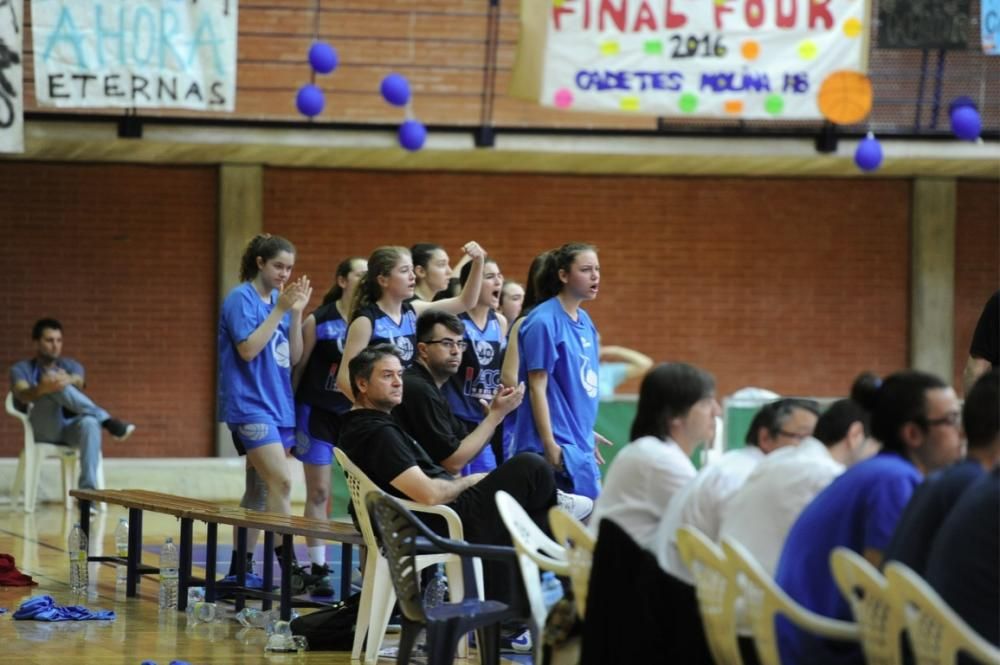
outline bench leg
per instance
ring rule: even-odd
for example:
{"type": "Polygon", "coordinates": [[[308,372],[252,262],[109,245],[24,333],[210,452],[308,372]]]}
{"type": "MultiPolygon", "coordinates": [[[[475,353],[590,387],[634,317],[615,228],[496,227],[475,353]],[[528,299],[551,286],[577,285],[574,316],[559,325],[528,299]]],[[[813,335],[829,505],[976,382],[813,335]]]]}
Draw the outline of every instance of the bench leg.
{"type": "Polygon", "coordinates": [[[341,543],[341,568],[340,591],[340,600],[343,601],[349,597],[351,589],[351,581],[353,570],[352,544],[348,543],[341,543]]]}
{"type": "MultiPolygon", "coordinates": [[[[272,531],[264,531],[263,560],[262,591],[271,592],[273,585],[274,534],[272,531]]],[[[262,609],[265,611],[270,610],[272,606],[272,601],[269,597],[262,599],[262,609]]]]}
{"type": "Polygon", "coordinates": [[[82,530],[88,541],[88,550],[89,552],[90,530],[90,507],[92,502],[87,499],[80,499],[79,502],[80,514],[80,518],[79,522],[82,530]]]}
{"type": "Polygon", "coordinates": [[[293,536],[290,534],[283,534],[282,539],[282,547],[284,556],[280,557],[281,571],[282,576],[280,594],[281,598],[280,615],[281,620],[286,621],[290,621],[292,606],[291,579],[292,572],[291,565],[293,558],[293,536]]]}
{"type": "MultiPolygon", "coordinates": [[[[247,529],[244,527],[237,527],[237,542],[236,575],[236,586],[242,589],[246,587],[246,571],[247,537],[247,529]]],[[[237,611],[242,610],[245,606],[245,597],[243,593],[238,593],[235,600],[235,607],[237,611]]]]}
{"type": "Polygon", "coordinates": [[[142,509],[129,508],[129,540],[126,585],[126,597],[136,597],[140,576],[138,570],[141,560],[142,534],[142,509]]]}
{"type": "Polygon", "coordinates": [[[205,570],[205,598],[207,602],[215,602],[215,584],[217,552],[217,523],[207,523],[206,565],[205,570]]]}
{"type": "Polygon", "coordinates": [[[181,524],[179,562],[178,598],[177,603],[178,611],[182,612],[186,611],[188,591],[192,569],[193,525],[193,518],[181,518],[181,524]]]}

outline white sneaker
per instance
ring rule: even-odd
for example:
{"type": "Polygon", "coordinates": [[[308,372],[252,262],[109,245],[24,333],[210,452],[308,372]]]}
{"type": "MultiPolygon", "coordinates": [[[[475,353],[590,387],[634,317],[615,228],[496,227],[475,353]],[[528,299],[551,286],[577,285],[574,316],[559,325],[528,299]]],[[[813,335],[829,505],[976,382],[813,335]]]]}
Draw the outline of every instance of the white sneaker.
{"type": "Polygon", "coordinates": [[[557,489],[557,502],[558,506],[565,510],[578,520],[582,521],[588,518],[592,512],[594,504],[593,500],[585,496],[567,493],[557,489]]]}

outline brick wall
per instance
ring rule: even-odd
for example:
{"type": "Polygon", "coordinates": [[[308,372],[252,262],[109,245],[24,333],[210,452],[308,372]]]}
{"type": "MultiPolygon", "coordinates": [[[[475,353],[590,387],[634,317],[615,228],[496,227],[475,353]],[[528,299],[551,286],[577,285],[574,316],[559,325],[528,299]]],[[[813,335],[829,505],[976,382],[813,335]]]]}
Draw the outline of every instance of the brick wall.
{"type": "MultiPolygon", "coordinates": [[[[64,353],[83,362],[87,370],[87,393],[114,414],[135,421],[140,429],[127,443],[117,443],[105,436],[106,456],[201,456],[213,454],[213,440],[216,297],[216,235],[217,181],[215,169],[0,162],[0,225],[8,249],[4,260],[8,286],[0,294],[0,362],[5,372],[12,362],[34,355],[29,332],[34,321],[46,315],[60,319],[64,327],[64,353]]],[[[20,424],[5,415],[0,420],[0,456],[17,456],[21,443],[20,424]]]]}
{"type": "MultiPolygon", "coordinates": [[[[658,360],[682,358],[715,372],[721,395],[751,383],[784,392],[828,395],[844,392],[857,370],[888,372],[905,365],[908,355],[909,180],[813,180],[539,176],[267,169],[263,206],[267,230],[289,236],[300,248],[296,272],[312,276],[318,302],[338,261],[347,254],[365,254],[379,244],[440,240],[455,252],[468,239],[480,240],[510,277],[522,281],[533,253],[569,240],[587,240],[599,245],[603,274],[602,294],[589,308],[605,340],[641,349],[658,360]]],[[[215,382],[217,177],[214,169],[0,162],[0,227],[7,241],[9,286],[0,297],[0,346],[4,367],[33,353],[28,333],[35,318],[53,314],[65,323],[66,352],[88,367],[89,393],[111,410],[140,424],[140,432],[126,444],[106,443],[108,456],[204,456],[212,454],[215,382]]],[[[998,233],[1000,187],[990,182],[959,182],[956,287],[956,372],[964,359],[975,318],[1000,276],[998,233]]],[[[20,432],[12,418],[0,417],[0,457],[19,451],[20,432]]]]}
{"type": "Polygon", "coordinates": [[[997,182],[981,181],[959,181],[957,191],[955,298],[955,386],[961,386],[961,375],[967,359],[973,332],[983,307],[989,297],[1000,285],[1000,186],[997,182]]]}
{"type": "Polygon", "coordinates": [[[603,273],[601,295],[589,308],[605,341],[639,349],[658,360],[675,359],[698,363],[716,374],[721,395],[748,384],[765,386],[784,393],[841,394],[859,370],[891,371],[907,362],[909,221],[910,183],[903,180],[795,180],[548,176],[287,170],[267,170],[264,208],[269,230],[287,236],[300,247],[297,269],[308,273],[323,292],[338,261],[347,254],[367,254],[379,244],[435,240],[456,250],[468,239],[478,239],[499,261],[505,275],[522,281],[534,253],[570,240],[592,241],[599,246],[603,273]]]}

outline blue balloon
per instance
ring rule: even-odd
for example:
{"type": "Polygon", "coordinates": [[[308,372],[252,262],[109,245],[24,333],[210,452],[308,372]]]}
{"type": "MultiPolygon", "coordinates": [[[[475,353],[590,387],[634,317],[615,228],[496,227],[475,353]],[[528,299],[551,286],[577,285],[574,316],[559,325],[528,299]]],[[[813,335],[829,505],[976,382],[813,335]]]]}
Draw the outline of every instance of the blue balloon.
{"type": "Polygon", "coordinates": [[[337,67],[339,60],[337,52],[332,46],[323,42],[316,42],[309,48],[308,59],[311,66],[317,73],[324,74],[328,74],[333,71],[337,67]]]}
{"type": "Polygon", "coordinates": [[[960,139],[968,141],[974,141],[980,136],[982,124],[980,114],[974,106],[961,106],[954,109],[951,114],[951,124],[952,132],[960,139]]]}
{"type": "Polygon", "coordinates": [[[867,137],[860,141],[855,152],[854,159],[857,166],[862,170],[868,172],[877,170],[881,164],[883,157],[883,153],[881,145],[873,135],[869,133],[867,137]]]}
{"type": "Polygon", "coordinates": [[[426,141],[427,133],[426,127],[421,123],[415,120],[407,120],[399,127],[398,137],[400,145],[407,150],[412,151],[416,151],[421,149],[426,141]]]}
{"type": "Polygon", "coordinates": [[[320,114],[323,110],[325,103],[324,95],[320,88],[312,84],[306,84],[299,89],[296,98],[296,107],[300,113],[310,118],[320,114]]]}
{"type": "Polygon", "coordinates": [[[973,98],[966,96],[959,96],[952,100],[952,101],[949,105],[949,115],[953,114],[957,108],[968,107],[977,108],[973,98]]]}
{"type": "Polygon", "coordinates": [[[410,90],[410,86],[406,78],[400,74],[396,73],[391,73],[382,80],[380,88],[383,98],[389,103],[396,106],[404,106],[408,103],[411,94],[410,90]]]}

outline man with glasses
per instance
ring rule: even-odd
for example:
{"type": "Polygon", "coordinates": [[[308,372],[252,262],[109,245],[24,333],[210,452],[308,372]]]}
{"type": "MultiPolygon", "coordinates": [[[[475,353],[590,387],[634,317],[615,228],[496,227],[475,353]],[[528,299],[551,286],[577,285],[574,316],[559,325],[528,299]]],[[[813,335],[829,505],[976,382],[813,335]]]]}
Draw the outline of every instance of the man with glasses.
{"type": "Polygon", "coordinates": [[[954,506],[973,482],[1000,464],[1000,370],[994,369],[979,378],[967,394],[962,410],[962,422],[967,441],[967,450],[965,459],[929,476],[914,493],[901,518],[886,553],[886,560],[896,560],[902,562],[921,575],[925,574],[932,543],[954,506]]]}
{"type": "MultiPolygon", "coordinates": [[[[838,546],[847,547],[879,567],[901,515],[923,476],[957,460],[961,452],[959,403],[954,390],[936,376],[911,370],[896,373],[855,396],[871,413],[871,432],[883,446],[877,455],[848,469],[828,486],[803,510],[786,537],[775,575],[776,583],[794,600],[809,609],[829,618],[852,620],[852,613],[832,578],[828,556],[838,546]]],[[[782,663],[854,663],[862,660],[859,644],[826,641],[783,622],[777,626],[782,663]]]]}
{"type": "Polygon", "coordinates": [[[403,374],[403,398],[401,403],[392,410],[392,415],[404,430],[417,441],[433,460],[455,476],[490,442],[495,430],[506,415],[518,407],[524,397],[524,386],[502,387],[490,403],[481,402],[486,416],[471,432],[454,414],[442,390],[447,382],[458,371],[466,345],[464,324],[457,316],[440,310],[425,311],[418,319],[416,327],[417,345],[415,361],[403,374]]]}

